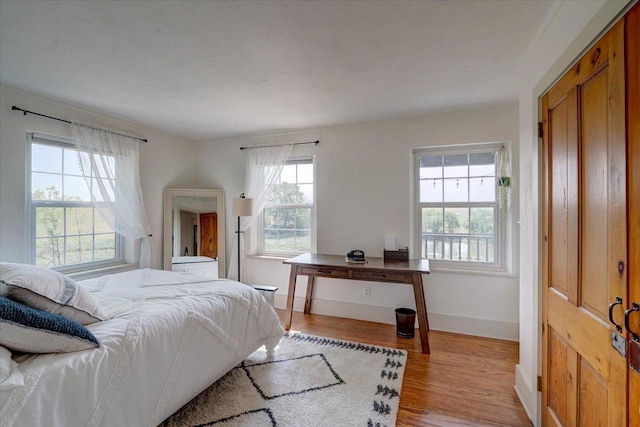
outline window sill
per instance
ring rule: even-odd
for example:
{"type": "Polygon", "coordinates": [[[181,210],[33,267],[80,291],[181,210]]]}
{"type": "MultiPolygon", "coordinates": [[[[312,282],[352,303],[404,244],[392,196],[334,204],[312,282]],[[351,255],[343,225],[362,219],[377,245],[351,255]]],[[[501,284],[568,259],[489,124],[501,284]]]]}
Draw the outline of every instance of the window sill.
{"type": "Polygon", "coordinates": [[[62,273],[74,280],[84,280],[103,276],[109,274],[113,274],[137,269],[140,267],[136,264],[129,264],[124,263],[120,264],[112,265],[93,269],[78,271],[67,273],[62,273]]]}
{"type": "Polygon", "coordinates": [[[434,266],[430,264],[430,273],[455,274],[467,275],[482,276],[489,276],[507,278],[518,278],[520,275],[506,271],[500,270],[492,270],[470,269],[461,269],[434,266]]]}
{"type": "Polygon", "coordinates": [[[253,259],[266,260],[281,261],[289,259],[298,255],[268,255],[258,254],[255,254],[251,255],[247,255],[247,258],[253,259]]]}

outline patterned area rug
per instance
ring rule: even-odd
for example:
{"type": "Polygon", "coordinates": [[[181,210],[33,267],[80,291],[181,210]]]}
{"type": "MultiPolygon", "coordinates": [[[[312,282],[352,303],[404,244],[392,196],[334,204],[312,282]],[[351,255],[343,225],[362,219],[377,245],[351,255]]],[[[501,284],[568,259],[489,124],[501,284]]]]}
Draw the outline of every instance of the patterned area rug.
{"type": "Polygon", "coordinates": [[[284,335],[272,358],[267,357],[265,349],[261,348],[222,378],[187,404],[163,423],[163,427],[204,426],[228,427],[235,426],[353,426],[390,427],[395,425],[407,355],[406,351],[297,333],[284,335]]]}

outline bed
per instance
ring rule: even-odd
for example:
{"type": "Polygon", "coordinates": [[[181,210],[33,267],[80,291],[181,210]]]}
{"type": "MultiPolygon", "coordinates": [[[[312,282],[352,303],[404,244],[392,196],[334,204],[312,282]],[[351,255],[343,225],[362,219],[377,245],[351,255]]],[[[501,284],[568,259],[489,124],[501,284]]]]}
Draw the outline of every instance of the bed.
{"type": "Polygon", "coordinates": [[[271,305],[256,291],[244,284],[224,279],[209,279],[191,274],[144,269],[78,282],[93,296],[109,319],[86,326],[100,343],[98,348],[68,353],[25,354],[15,358],[24,377],[24,386],[0,392],[0,426],[156,426],[262,345],[272,352],[284,333],[279,320],[271,305]]]}

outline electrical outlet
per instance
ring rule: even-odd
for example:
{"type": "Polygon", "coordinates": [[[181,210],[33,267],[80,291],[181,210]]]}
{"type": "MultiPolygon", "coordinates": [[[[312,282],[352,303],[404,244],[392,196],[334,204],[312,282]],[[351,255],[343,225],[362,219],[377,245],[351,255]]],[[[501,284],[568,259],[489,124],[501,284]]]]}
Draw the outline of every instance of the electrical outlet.
{"type": "Polygon", "coordinates": [[[371,297],[371,287],[365,287],[364,290],[364,296],[367,297],[371,297]]]}

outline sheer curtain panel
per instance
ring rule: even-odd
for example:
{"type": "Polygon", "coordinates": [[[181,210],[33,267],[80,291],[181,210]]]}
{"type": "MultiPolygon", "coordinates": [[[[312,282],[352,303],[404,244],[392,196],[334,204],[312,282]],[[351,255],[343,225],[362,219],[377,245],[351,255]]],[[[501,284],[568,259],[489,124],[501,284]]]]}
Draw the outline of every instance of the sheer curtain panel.
{"type": "Polygon", "coordinates": [[[72,123],[71,128],[80,164],[92,197],[93,201],[104,219],[117,233],[134,240],[141,239],[140,268],[149,268],[152,263],[152,252],[150,238],[150,227],[147,220],[139,177],[139,142],[135,139],[91,126],[87,126],[77,123],[72,123]]]}
{"type": "MultiPolygon", "coordinates": [[[[253,198],[253,215],[249,217],[242,217],[240,223],[240,230],[244,232],[254,223],[264,207],[276,184],[282,170],[293,149],[293,144],[247,148],[247,161],[244,192],[247,198],[253,198]]],[[[242,259],[245,255],[244,244],[244,239],[240,239],[242,248],[238,248],[237,239],[234,239],[230,264],[227,277],[237,281],[237,255],[239,249],[242,259]]],[[[246,262],[241,262],[243,270],[242,277],[246,278],[246,262]]]]}

